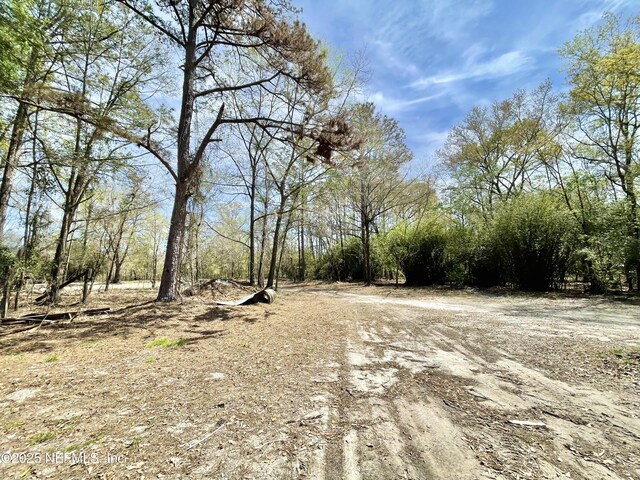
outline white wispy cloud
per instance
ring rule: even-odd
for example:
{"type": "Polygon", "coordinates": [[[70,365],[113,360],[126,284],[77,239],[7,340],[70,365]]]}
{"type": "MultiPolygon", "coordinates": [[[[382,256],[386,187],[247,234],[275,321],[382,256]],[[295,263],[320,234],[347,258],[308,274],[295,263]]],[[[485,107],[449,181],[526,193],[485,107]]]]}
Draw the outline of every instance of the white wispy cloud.
{"type": "MultiPolygon", "coordinates": [[[[637,0],[596,0],[595,4],[600,6],[601,11],[618,12],[626,9],[630,7],[633,8],[637,8],[637,0]]],[[[591,3],[593,4],[595,0],[587,0],[586,4],[587,3],[591,3]]]]}
{"type": "Polygon", "coordinates": [[[427,158],[431,158],[435,157],[435,152],[444,146],[449,133],[449,129],[442,130],[436,129],[430,129],[425,126],[425,130],[422,132],[413,134],[412,138],[417,155],[427,158]]]}
{"type": "Polygon", "coordinates": [[[416,136],[416,141],[425,145],[432,147],[439,147],[443,146],[446,140],[449,133],[449,128],[444,130],[430,130],[416,136]]]}
{"type": "Polygon", "coordinates": [[[414,76],[419,73],[419,69],[413,61],[397,54],[398,50],[392,42],[378,39],[373,39],[370,44],[377,61],[383,63],[387,69],[394,70],[402,74],[414,76]]]}
{"type": "Polygon", "coordinates": [[[469,62],[457,69],[444,72],[420,78],[409,85],[416,89],[424,89],[435,85],[448,84],[468,80],[490,79],[508,76],[533,67],[533,59],[520,50],[515,50],[503,54],[483,62],[469,62]]]}
{"type": "Polygon", "coordinates": [[[507,0],[405,0],[393,2],[386,0],[356,0],[328,2],[313,0],[292,0],[303,5],[310,12],[316,31],[347,51],[361,49],[365,44],[371,72],[368,94],[359,97],[360,101],[373,101],[381,111],[398,119],[407,134],[407,140],[418,156],[430,157],[445,141],[448,130],[462,119],[474,105],[486,105],[509,96],[517,88],[533,88],[548,77],[561,89],[563,84],[562,60],[556,51],[580,30],[596,24],[607,10],[624,18],[638,13],[639,0],[582,0],[535,2],[515,2],[507,0]]]}
{"type": "Polygon", "coordinates": [[[430,38],[442,41],[455,42],[468,35],[471,27],[489,14],[494,9],[493,0],[425,0],[414,2],[405,1],[392,3],[385,0],[373,1],[375,14],[379,17],[377,33],[379,38],[388,39],[398,46],[406,47],[405,53],[415,52],[419,50],[421,41],[430,38]]]}
{"type": "Polygon", "coordinates": [[[389,97],[381,91],[377,91],[362,100],[372,101],[382,112],[389,114],[397,114],[411,109],[419,105],[436,99],[443,96],[445,92],[440,92],[436,94],[429,95],[416,98],[399,98],[389,97]]]}
{"type": "Polygon", "coordinates": [[[516,40],[515,47],[536,53],[540,56],[546,54],[555,56],[559,48],[581,30],[588,29],[602,20],[604,13],[608,12],[620,15],[622,17],[636,14],[638,0],[575,0],[571,3],[556,2],[546,9],[543,16],[516,40]]]}
{"type": "Polygon", "coordinates": [[[584,2],[586,6],[591,6],[591,9],[579,15],[573,23],[572,27],[575,29],[580,30],[588,28],[601,20],[604,13],[606,12],[624,15],[625,11],[632,11],[637,8],[638,5],[637,0],[599,0],[595,2],[592,0],[588,0],[584,2]]]}

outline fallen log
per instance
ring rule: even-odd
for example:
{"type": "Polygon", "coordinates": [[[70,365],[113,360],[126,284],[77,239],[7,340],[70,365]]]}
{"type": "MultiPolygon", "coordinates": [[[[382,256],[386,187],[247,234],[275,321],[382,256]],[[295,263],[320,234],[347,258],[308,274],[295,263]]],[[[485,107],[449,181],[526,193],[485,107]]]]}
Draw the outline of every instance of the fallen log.
{"type": "Polygon", "coordinates": [[[102,307],[104,308],[99,308],[80,311],[81,314],[87,316],[92,316],[111,311],[111,307],[102,307]]]}
{"type": "Polygon", "coordinates": [[[66,312],[63,314],[52,314],[49,316],[46,315],[28,316],[7,318],[0,322],[0,325],[18,324],[48,321],[52,321],[71,320],[77,316],[77,312],[66,312]]]}
{"type": "MultiPolygon", "coordinates": [[[[85,276],[85,272],[81,272],[81,273],[71,278],[64,282],[58,287],[58,291],[62,290],[63,288],[85,276]]],[[[52,293],[53,293],[51,288],[48,288],[42,295],[38,296],[35,300],[36,303],[41,302],[45,300],[50,298],[52,293]]]]}
{"type": "MultiPolygon", "coordinates": [[[[31,324],[27,326],[23,326],[22,328],[14,328],[6,329],[6,331],[1,331],[0,336],[6,336],[31,330],[39,328],[41,326],[38,324],[31,324]]],[[[0,331],[2,330],[1,328],[0,331]]]]}
{"type": "Polygon", "coordinates": [[[271,304],[275,300],[276,294],[275,290],[268,288],[259,291],[253,294],[235,301],[221,301],[215,302],[219,305],[233,306],[248,305],[258,303],[266,303],[271,304]]]}
{"type": "Polygon", "coordinates": [[[75,311],[51,313],[40,313],[42,314],[33,313],[20,317],[7,318],[0,321],[0,325],[4,325],[26,323],[32,323],[67,320],[71,320],[80,315],[91,316],[96,315],[110,311],[110,307],[92,309],[81,311],[75,311]]]}

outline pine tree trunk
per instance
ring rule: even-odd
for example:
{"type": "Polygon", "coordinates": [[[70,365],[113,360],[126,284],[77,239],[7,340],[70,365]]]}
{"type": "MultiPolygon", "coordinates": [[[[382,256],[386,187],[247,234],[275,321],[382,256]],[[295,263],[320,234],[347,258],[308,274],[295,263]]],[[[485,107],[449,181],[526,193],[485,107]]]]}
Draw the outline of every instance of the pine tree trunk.
{"type": "Polygon", "coordinates": [[[286,240],[288,233],[290,229],[290,225],[291,217],[292,213],[289,213],[285,227],[283,235],[282,244],[279,255],[276,271],[275,286],[277,291],[280,275],[280,270],[285,248],[286,240]]]}
{"type": "Polygon", "coordinates": [[[368,199],[366,193],[365,183],[361,180],[361,203],[360,207],[361,219],[361,238],[363,251],[362,255],[363,261],[363,279],[366,286],[370,285],[372,280],[371,276],[370,255],[370,222],[368,214],[368,199]]]}
{"type": "MultiPolygon", "coordinates": [[[[631,277],[635,276],[635,290],[640,291],[640,226],[638,216],[638,210],[637,199],[635,194],[635,190],[632,187],[627,194],[630,206],[630,224],[631,222],[630,235],[632,238],[633,250],[632,255],[633,263],[632,268],[633,274],[629,276],[631,277]]],[[[633,278],[628,279],[629,290],[634,290],[633,278]]]]}
{"type": "Polygon", "coordinates": [[[280,210],[277,215],[276,224],[274,230],[273,243],[269,270],[266,288],[272,288],[274,284],[276,270],[278,257],[278,245],[279,237],[282,221],[282,216],[280,210]]]}
{"type": "Polygon", "coordinates": [[[249,264],[248,268],[249,278],[249,282],[251,286],[255,285],[255,222],[256,224],[255,215],[255,206],[256,184],[255,168],[252,177],[252,182],[250,192],[250,214],[249,237],[249,264]]]}
{"type": "Polygon", "coordinates": [[[300,231],[299,235],[300,239],[299,265],[299,279],[303,282],[306,278],[306,267],[305,244],[305,240],[304,217],[304,205],[301,211],[300,224],[300,231]]]}
{"type": "Polygon", "coordinates": [[[116,259],[114,263],[115,264],[115,268],[113,276],[113,280],[112,282],[113,284],[117,284],[121,283],[121,269],[123,262],[122,260],[118,259],[116,259]]]}
{"type": "Polygon", "coordinates": [[[281,196],[281,200],[280,205],[278,209],[275,228],[274,229],[272,252],[269,271],[267,283],[265,288],[272,288],[274,285],[276,270],[278,262],[278,245],[281,227],[282,225],[282,218],[284,213],[285,199],[281,196]]]}
{"type": "Polygon", "coordinates": [[[186,224],[188,198],[192,195],[191,187],[193,172],[190,168],[191,127],[194,105],[194,79],[196,66],[195,57],[197,39],[195,29],[193,25],[194,21],[191,17],[185,52],[181,111],[178,126],[177,157],[177,172],[176,189],[167,243],[164,266],[157,301],[176,301],[179,296],[179,280],[183,242],[186,224]]]}
{"type": "Polygon", "coordinates": [[[64,281],[62,277],[64,273],[63,262],[65,257],[67,242],[71,227],[71,225],[75,211],[72,204],[65,202],[65,208],[57,241],[55,254],[51,270],[51,291],[50,298],[53,303],[56,303],[59,299],[59,285],[64,281]]]}
{"type": "MultiPolygon", "coordinates": [[[[28,119],[28,108],[25,103],[19,102],[14,121],[5,159],[2,181],[0,185],[0,237],[2,237],[6,220],[7,213],[18,161],[19,157],[19,150],[22,144],[23,137],[27,127],[28,119]]],[[[39,60],[40,51],[38,47],[33,47],[31,51],[27,68],[27,76],[22,89],[26,91],[36,81],[35,74],[39,60]]]]}
{"type": "Polygon", "coordinates": [[[27,123],[27,106],[23,103],[19,103],[13,125],[11,137],[6,156],[2,180],[0,187],[0,235],[2,235],[6,221],[7,212],[16,171],[20,148],[27,123]]]}
{"type": "Polygon", "coordinates": [[[364,282],[366,286],[371,285],[372,281],[372,276],[370,254],[370,230],[369,223],[365,222],[362,229],[363,258],[363,272],[364,282]]]}
{"type": "Polygon", "coordinates": [[[265,213],[262,223],[261,241],[259,261],[258,268],[258,273],[257,278],[259,288],[264,288],[264,260],[266,244],[267,232],[267,218],[265,213]]]}
{"type": "Polygon", "coordinates": [[[178,291],[179,269],[181,254],[182,242],[185,230],[187,209],[188,196],[185,191],[186,185],[180,181],[176,187],[176,194],[173,207],[163,270],[158,297],[158,301],[175,301],[178,297],[178,291]]]}
{"type": "Polygon", "coordinates": [[[258,270],[258,285],[260,288],[264,288],[265,281],[264,280],[264,261],[266,245],[267,233],[268,195],[268,188],[267,181],[265,175],[265,192],[263,204],[263,213],[261,234],[260,247],[260,252],[258,270]]]}

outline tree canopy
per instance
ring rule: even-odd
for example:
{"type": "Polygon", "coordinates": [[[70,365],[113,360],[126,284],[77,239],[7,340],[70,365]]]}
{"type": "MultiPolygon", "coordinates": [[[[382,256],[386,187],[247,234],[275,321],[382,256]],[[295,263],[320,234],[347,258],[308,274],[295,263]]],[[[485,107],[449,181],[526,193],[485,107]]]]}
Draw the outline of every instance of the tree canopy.
{"type": "Polygon", "coordinates": [[[63,284],[89,270],[108,286],[135,277],[159,284],[158,301],[177,300],[184,285],[219,276],[246,278],[251,285],[277,286],[279,279],[391,280],[413,284],[449,283],[545,290],[577,284],[593,290],[638,289],[640,262],[638,106],[640,101],[640,31],[637,19],[624,20],[609,15],[559,49],[566,63],[566,89],[545,82],[530,90],[513,87],[513,93],[473,107],[463,119],[453,124],[430,172],[422,173],[400,123],[367,99],[366,65],[360,56],[333,52],[310,33],[292,2],[265,0],[119,0],[115,1],[59,0],[6,1],[0,5],[0,104],[0,147],[2,174],[0,209],[4,281],[18,297],[30,280],[45,280],[48,300],[54,303],[63,284]]]}

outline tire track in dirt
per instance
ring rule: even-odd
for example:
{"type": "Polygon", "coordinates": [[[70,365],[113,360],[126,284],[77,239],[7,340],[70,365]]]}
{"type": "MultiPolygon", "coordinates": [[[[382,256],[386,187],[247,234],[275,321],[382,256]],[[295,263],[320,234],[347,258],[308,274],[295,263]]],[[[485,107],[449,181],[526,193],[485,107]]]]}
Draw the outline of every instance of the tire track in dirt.
{"type": "Polygon", "coordinates": [[[472,452],[465,444],[463,435],[435,400],[429,399],[424,392],[418,401],[413,391],[403,391],[413,375],[417,375],[435,366],[418,344],[414,349],[397,346],[398,336],[406,342],[411,332],[393,330],[388,324],[374,325],[359,320],[380,313],[359,309],[358,321],[352,328],[354,335],[347,343],[346,360],[340,375],[342,382],[336,408],[331,417],[338,419],[328,434],[327,461],[324,478],[365,479],[408,478],[414,479],[431,478],[477,478],[475,472],[482,469],[472,452]]]}
{"type": "MultiPolygon", "coordinates": [[[[640,438],[638,417],[613,394],[551,378],[521,361],[506,344],[496,344],[490,329],[497,326],[516,335],[545,332],[550,335],[565,320],[556,317],[552,326],[534,320],[529,328],[496,306],[470,307],[449,302],[443,303],[401,299],[333,294],[342,300],[358,306],[356,321],[352,326],[340,378],[341,391],[333,417],[340,420],[333,428],[333,437],[327,450],[328,463],[325,478],[416,478],[554,478],[568,476],[575,478],[640,478],[639,459],[633,448],[640,438]],[[541,430],[510,425],[508,419],[544,421],[546,428],[541,430]]],[[[624,320],[609,333],[606,327],[592,327],[588,335],[613,334],[625,339],[631,326],[624,320]]],[[[577,332],[574,324],[567,328],[577,332]]]]}

